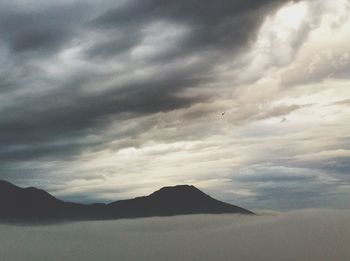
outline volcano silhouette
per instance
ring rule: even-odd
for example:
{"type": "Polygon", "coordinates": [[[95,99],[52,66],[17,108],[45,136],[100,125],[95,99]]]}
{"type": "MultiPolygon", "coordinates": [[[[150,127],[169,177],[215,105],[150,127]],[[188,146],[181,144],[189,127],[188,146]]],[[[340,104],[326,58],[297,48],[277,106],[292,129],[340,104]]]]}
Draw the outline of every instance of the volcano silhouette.
{"type": "Polygon", "coordinates": [[[76,220],[100,220],[126,218],[148,217],[157,216],[167,216],[193,214],[213,214],[234,213],[251,215],[255,213],[248,210],[214,199],[193,186],[189,185],[181,185],[170,187],[164,187],[150,195],[127,200],[121,200],[106,204],[101,203],[91,204],[84,204],[61,201],[43,190],[31,187],[27,188],[21,188],[5,181],[0,181],[0,220],[8,222],[30,222],[53,221],[76,220]]]}

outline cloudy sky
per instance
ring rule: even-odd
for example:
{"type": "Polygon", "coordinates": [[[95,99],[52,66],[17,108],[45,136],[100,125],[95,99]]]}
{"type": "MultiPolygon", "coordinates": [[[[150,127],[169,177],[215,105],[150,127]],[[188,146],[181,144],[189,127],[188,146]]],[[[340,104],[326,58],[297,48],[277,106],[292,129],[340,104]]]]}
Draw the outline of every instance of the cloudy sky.
{"type": "Polygon", "coordinates": [[[304,208],[350,208],[350,9],[350,0],[306,0],[302,1],[272,0],[178,0],[174,1],[154,0],[111,0],[100,1],[62,0],[58,1],[26,0],[1,0],[0,8],[0,177],[21,186],[36,186],[47,190],[59,198],[84,202],[100,201],[104,202],[147,194],[165,185],[192,184],[217,198],[249,208],[285,210],[304,208]]]}

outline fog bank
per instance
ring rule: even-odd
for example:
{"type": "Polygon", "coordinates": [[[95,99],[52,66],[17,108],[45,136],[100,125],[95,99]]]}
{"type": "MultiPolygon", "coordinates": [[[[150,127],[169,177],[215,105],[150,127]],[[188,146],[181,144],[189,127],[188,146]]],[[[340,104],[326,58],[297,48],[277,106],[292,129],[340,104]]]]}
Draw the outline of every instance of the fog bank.
{"type": "Polygon", "coordinates": [[[228,215],[198,215],[163,218],[158,217],[141,219],[108,221],[81,222],[40,226],[16,226],[0,224],[0,259],[9,261],[16,260],[33,260],[37,261],[46,260],[213,260],[340,260],[350,260],[350,211],[332,210],[304,210],[275,215],[252,216],[228,215]]]}

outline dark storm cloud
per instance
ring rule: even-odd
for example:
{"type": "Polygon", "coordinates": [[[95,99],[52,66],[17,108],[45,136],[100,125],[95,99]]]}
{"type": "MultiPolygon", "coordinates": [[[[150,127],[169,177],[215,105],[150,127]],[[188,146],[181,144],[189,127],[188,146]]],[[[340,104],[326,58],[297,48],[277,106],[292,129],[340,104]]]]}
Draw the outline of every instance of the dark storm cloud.
{"type": "Polygon", "coordinates": [[[180,91],[188,86],[195,86],[200,83],[201,79],[193,78],[193,71],[184,71],[180,70],[169,75],[164,75],[156,79],[150,79],[133,83],[96,94],[86,94],[74,90],[79,82],[73,81],[73,86],[66,87],[62,90],[47,93],[39,97],[35,96],[25,99],[24,103],[15,105],[3,111],[5,116],[0,121],[0,130],[1,134],[0,141],[4,147],[0,152],[0,160],[18,160],[31,159],[41,156],[61,157],[65,154],[70,155],[83,148],[83,145],[89,146],[93,144],[88,140],[84,141],[84,135],[97,134],[114,119],[121,120],[120,114],[125,113],[131,114],[137,117],[152,113],[167,111],[182,107],[186,107],[205,98],[200,96],[186,98],[177,96],[175,91],[169,93],[168,88],[180,91]]]}
{"type": "MultiPolygon", "coordinates": [[[[138,1],[134,0],[126,3],[121,7],[111,10],[97,18],[92,24],[97,28],[100,28],[105,30],[119,28],[127,28],[133,32],[143,29],[147,25],[159,21],[164,21],[190,29],[185,38],[178,42],[176,48],[165,54],[162,60],[204,51],[209,51],[218,52],[222,55],[224,50],[232,50],[244,48],[248,41],[255,37],[256,29],[261,23],[267,12],[288,1],[282,0],[271,0],[259,1],[255,0],[243,1],[228,1],[224,0],[216,1],[202,1],[198,0],[182,1],[170,1],[152,0],[138,1]]],[[[109,50],[111,55],[115,52],[114,47],[109,50]]],[[[164,30],[168,30],[165,26],[164,30]]]]}
{"type": "MultiPolygon", "coordinates": [[[[2,89],[27,89],[27,94],[1,110],[0,127],[2,148],[0,152],[1,161],[34,159],[41,156],[62,158],[64,154],[77,153],[92,144],[86,136],[99,133],[113,121],[122,121],[121,114],[129,115],[124,117],[135,117],[188,107],[206,98],[200,96],[186,97],[180,94],[188,88],[197,88],[211,80],[207,76],[217,60],[225,56],[226,51],[244,48],[254,36],[265,15],[287,1],[278,0],[254,1],[168,1],[148,0],[144,1],[127,1],[119,8],[109,7],[110,11],[102,13],[92,4],[78,2],[70,4],[47,5],[41,8],[19,9],[2,7],[0,18],[1,44],[9,53],[8,62],[14,63],[7,74],[14,75],[14,70],[27,72],[26,66],[39,57],[50,64],[52,56],[67,48],[82,45],[87,38],[91,42],[81,50],[86,63],[93,57],[108,58],[120,53],[124,53],[141,43],[144,37],[142,31],[145,26],[154,22],[167,21],[179,26],[187,28],[188,32],[183,39],[159,58],[162,63],[170,64],[181,56],[183,60],[188,55],[199,54],[203,51],[212,51],[216,55],[202,56],[200,62],[186,67],[181,62],[169,71],[159,68],[158,72],[140,80],[131,81],[94,93],[84,91],[85,86],[93,83],[96,89],[105,82],[113,78],[118,80],[118,74],[110,73],[77,71],[73,77],[78,80],[72,82],[68,79],[47,75],[44,68],[36,67],[32,68],[25,78],[20,77],[2,78],[0,85],[2,89]],[[35,90],[40,85],[41,91],[35,90]]],[[[127,57],[117,61],[126,66],[133,62],[127,57]]],[[[147,60],[143,60],[142,70],[148,68],[147,60]]],[[[102,138],[98,141],[103,142],[107,138],[102,138]]]]}
{"type": "Polygon", "coordinates": [[[7,9],[3,8],[0,12],[0,23],[1,41],[3,41],[14,55],[30,52],[35,52],[37,55],[42,56],[51,55],[69,43],[74,37],[81,26],[81,21],[87,14],[88,9],[87,9],[86,5],[68,4],[67,5],[53,4],[52,6],[41,8],[16,9],[12,8],[7,9]]]}

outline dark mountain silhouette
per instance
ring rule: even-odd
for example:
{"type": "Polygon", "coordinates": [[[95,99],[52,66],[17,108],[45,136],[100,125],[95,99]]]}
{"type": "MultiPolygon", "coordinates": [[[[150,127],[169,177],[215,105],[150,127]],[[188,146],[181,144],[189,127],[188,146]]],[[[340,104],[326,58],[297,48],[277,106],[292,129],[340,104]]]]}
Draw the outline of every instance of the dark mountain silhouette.
{"type": "Polygon", "coordinates": [[[185,185],[180,185],[172,187],[165,187],[147,196],[126,200],[115,201],[109,204],[83,204],[67,202],[62,201],[54,197],[45,191],[31,187],[27,188],[21,188],[5,181],[0,181],[0,220],[8,222],[31,222],[52,221],[75,220],[92,220],[145,217],[158,216],[166,216],[190,214],[213,214],[228,213],[255,214],[248,210],[226,203],[214,199],[193,186],[185,185]]]}

